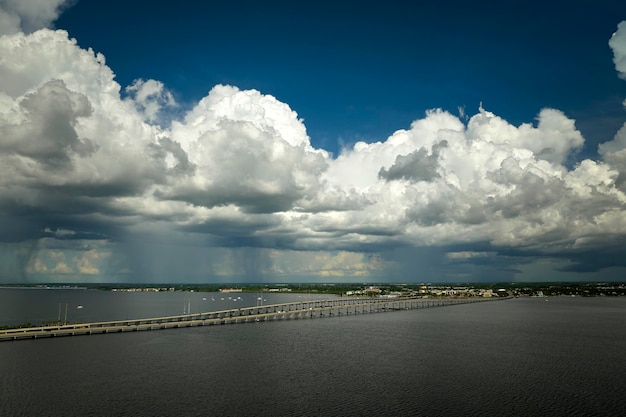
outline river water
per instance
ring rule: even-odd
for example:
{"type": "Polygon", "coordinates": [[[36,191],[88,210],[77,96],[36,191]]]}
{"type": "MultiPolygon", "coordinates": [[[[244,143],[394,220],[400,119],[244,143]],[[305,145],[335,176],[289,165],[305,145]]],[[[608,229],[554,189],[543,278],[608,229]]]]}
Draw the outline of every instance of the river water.
{"type": "MultiPolygon", "coordinates": [[[[555,298],[528,298],[375,314],[175,329],[171,330],[0,342],[0,416],[11,416],[375,416],[621,416],[626,408],[626,298],[555,298]]],[[[95,291],[73,292],[61,296],[42,290],[0,290],[0,318],[12,311],[11,319],[35,321],[35,316],[58,317],[58,304],[75,306],[80,301],[84,313],[98,319],[98,299],[119,315],[179,314],[191,304],[191,310],[214,304],[266,302],[298,300],[299,294],[266,294],[261,301],[255,294],[165,293],[121,294],[95,291]],[[7,299],[19,300],[9,309],[7,299]],[[46,305],[39,310],[31,301],[46,305]]],[[[78,317],[78,309],[68,307],[78,317]]]]}
{"type": "Polygon", "coordinates": [[[313,300],[336,297],[333,295],[277,293],[214,293],[192,292],[171,292],[167,291],[155,292],[104,291],[89,289],[52,289],[30,288],[0,288],[0,326],[6,325],[13,326],[28,323],[39,325],[45,322],[67,321],[71,323],[122,320],[196,313],[271,304],[313,300]]]}

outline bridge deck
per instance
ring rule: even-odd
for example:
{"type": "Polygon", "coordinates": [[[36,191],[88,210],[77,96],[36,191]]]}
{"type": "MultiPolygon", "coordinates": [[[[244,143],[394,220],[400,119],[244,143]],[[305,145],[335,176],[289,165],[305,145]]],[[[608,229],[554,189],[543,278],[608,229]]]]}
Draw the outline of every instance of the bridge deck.
{"type": "Polygon", "coordinates": [[[165,329],[223,324],[230,324],[285,319],[295,319],[338,316],[351,314],[370,313],[435,307],[458,304],[497,300],[501,298],[442,298],[438,299],[406,298],[339,298],[333,299],[286,303],[182,315],[114,321],[94,322],[0,330],[0,341],[43,338],[48,337],[86,335],[165,329]]]}

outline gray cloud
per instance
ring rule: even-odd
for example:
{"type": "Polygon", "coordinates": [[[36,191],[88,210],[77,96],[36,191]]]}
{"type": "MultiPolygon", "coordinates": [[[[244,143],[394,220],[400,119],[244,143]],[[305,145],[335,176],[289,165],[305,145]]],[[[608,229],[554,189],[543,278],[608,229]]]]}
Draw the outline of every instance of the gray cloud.
{"type": "Polygon", "coordinates": [[[21,31],[29,33],[39,29],[49,27],[58,17],[63,10],[73,4],[77,0],[3,0],[0,4],[0,35],[14,33],[21,31]]]}
{"type": "Polygon", "coordinates": [[[430,156],[427,150],[423,147],[407,155],[398,155],[394,163],[389,169],[381,168],[378,174],[379,178],[389,181],[403,179],[415,182],[420,181],[430,181],[441,176],[437,172],[438,166],[439,150],[447,146],[446,140],[433,145],[430,156]]]}
{"type": "Polygon", "coordinates": [[[0,150],[6,154],[25,157],[41,165],[43,169],[68,169],[71,163],[72,155],[87,156],[95,152],[97,146],[87,138],[79,138],[75,128],[78,118],[91,116],[92,109],[88,99],[82,94],[69,91],[62,80],[50,80],[40,87],[36,91],[25,96],[19,103],[19,110],[23,115],[23,119],[19,123],[0,126],[0,150]]]}

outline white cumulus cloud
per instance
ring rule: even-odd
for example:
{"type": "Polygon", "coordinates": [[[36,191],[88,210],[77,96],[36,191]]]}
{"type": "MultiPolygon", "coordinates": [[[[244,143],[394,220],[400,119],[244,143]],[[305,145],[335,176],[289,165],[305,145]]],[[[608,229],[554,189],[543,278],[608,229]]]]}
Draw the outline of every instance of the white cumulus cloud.
{"type": "Polygon", "coordinates": [[[138,111],[144,115],[144,119],[153,123],[159,121],[159,114],[164,108],[171,107],[175,107],[177,104],[171,92],[167,90],[162,82],[150,79],[149,80],[137,79],[131,85],[126,87],[125,91],[130,95],[130,100],[136,107],[138,111]]]}
{"type": "Polygon", "coordinates": [[[619,23],[617,31],[614,33],[609,41],[609,45],[613,51],[614,56],[613,60],[615,64],[616,69],[620,77],[626,79],[626,20],[619,23]]]}
{"type": "Polygon", "coordinates": [[[231,86],[216,86],[179,122],[173,122],[170,134],[173,141],[180,144],[195,169],[193,174],[158,190],[159,198],[184,201],[196,206],[211,208],[216,206],[233,205],[252,212],[271,212],[291,210],[297,200],[315,193],[319,186],[319,176],[326,168],[327,153],[312,148],[304,126],[294,111],[271,96],[267,96],[253,90],[243,91],[231,86]]]}
{"type": "MultiPolygon", "coordinates": [[[[624,189],[626,188],[626,123],[625,123],[616,134],[613,140],[599,145],[599,152],[603,159],[609,162],[620,171],[620,175],[618,179],[618,185],[624,189]]],[[[618,26],[618,30],[611,37],[609,44],[613,51],[614,57],[614,61],[618,74],[621,78],[626,79],[626,21],[622,21],[618,26]]],[[[626,109],[626,99],[624,105],[626,109]]]]}
{"type": "MultiPolygon", "coordinates": [[[[437,108],[385,139],[374,143],[358,142],[335,157],[311,144],[304,122],[289,105],[261,92],[219,84],[180,117],[164,124],[164,110],[177,102],[161,81],[139,78],[123,90],[102,54],[81,47],[62,30],[41,29],[28,33],[15,29],[0,37],[0,224],[3,252],[20,253],[15,268],[93,275],[102,274],[106,265],[119,265],[119,273],[129,274],[173,268],[192,270],[193,259],[202,258],[202,273],[222,275],[263,273],[362,276],[393,268],[398,258],[388,255],[398,248],[440,247],[456,265],[495,259],[500,251],[515,256],[552,256],[571,260],[572,269],[585,262],[588,271],[613,265],[626,237],[626,127],[619,131],[613,141],[600,145],[601,160],[586,159],[572,163],[585,141],[574,120],[557,109],[539,109],[536,120],[516,126],[480,106],[474,116],[464,111],[459,117],[437,108]],[[37,256],[41,242],[58,247],[46,248],[48,255],[37,256]],[[58,260],[50,254],[73,253],[58,260]],[[591,253],[606,253],[606,257],[592,257],[591,253]],[[178,249],[160,247],[161,241],[178,249]],[[153,257],[152,267],[143,258],[153,257]]],[[[19,16],[20,29],[27,13],[5,0],[0,18],[5,28],[19,16]]],[[[611,40],[617,71],[622,73],[623,23],[611,40]]],[[[41,20],[47,27],[55,16],[41,20]]],[[[50,2],[53,11],[63,3],[50,2]]]]}

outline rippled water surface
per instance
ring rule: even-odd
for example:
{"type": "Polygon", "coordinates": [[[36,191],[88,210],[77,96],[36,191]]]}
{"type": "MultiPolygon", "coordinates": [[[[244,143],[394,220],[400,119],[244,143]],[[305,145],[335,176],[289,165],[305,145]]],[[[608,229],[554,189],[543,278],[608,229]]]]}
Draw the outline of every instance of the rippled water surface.
{"type": "MultiPolygon", "coordinates": [[[[378,415],[401,416],[512,416],[547,415],[592,416],[621,415],[626,406],[626,360],[626,300],[613,298],[568,298],[522,299],[376,314],[189,328],[172,330],[17,341],[0,343],[0,415],[100,416],[121,415],[146,416],[176,415],[197,416],[351,416],[378,415]]],[[[156,293],[154,302],[163,302],[156,293]]]]}

